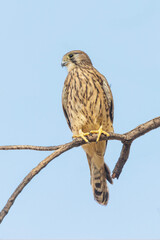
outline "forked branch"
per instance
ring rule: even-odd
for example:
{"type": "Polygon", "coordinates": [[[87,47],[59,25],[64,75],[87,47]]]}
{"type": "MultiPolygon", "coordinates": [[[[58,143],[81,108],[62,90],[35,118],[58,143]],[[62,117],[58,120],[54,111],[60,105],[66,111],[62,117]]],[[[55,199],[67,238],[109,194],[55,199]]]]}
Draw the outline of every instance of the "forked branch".
{"type": "MultiPolygon", "coordinates": [[[[47,164],[60,155],[66,151],[74,147],[77,147],[81,145],[86,144],[82,139],[76,139],[71,142],[64,144],[65,145],[53,146],[46,147],[40,146],[22,145],[4,146],[0,146],[0,150],[27,150],[48,151],[55,151],[47,157],[42,161],[33,169],[29,173],[23,180],[16,189],[8,200],[6,204],[0,213],[0,223],[2,222],[5,216],[6,216],[14,202],[17,197],[27,184],[31,181],[33,177],[41,171],[47,164]]],[[[101,136],[100,140],[106,140],[104,139],[113,140],[117,140],[121,141],[123,145],[122,148],[120,156],[113,171],[112,178],[116,178],[118,179],[121,173],[122,169],[126,162],[129,156],[129,155],[131,144],[135,139],[156,128],[160,127],[160,117],[157,117],[145,123],[140,125],[134,129],[129,132],[122,134],[110,133],[110,134],[109,138],[104,135],[101,136]]],[[[94,134],[90,136],[88,136],[88,138],[89,142],[93,142],[96,141],[97,135],[98,134],[94,134]]]]}

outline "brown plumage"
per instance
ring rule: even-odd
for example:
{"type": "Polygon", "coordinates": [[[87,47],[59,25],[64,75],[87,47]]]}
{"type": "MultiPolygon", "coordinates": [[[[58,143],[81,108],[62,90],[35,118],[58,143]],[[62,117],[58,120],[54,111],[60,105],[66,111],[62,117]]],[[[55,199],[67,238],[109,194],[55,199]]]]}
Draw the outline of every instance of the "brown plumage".
{"type": "MultiPolygon", "coordinates": [[[[62,104],[65,116],[68,124],[72,132],[75,137],[82,137],[86,142],[87,140],[85,136],[90,132],[100,132],[100,128],[101,129],[106,132],[113,132],[113,114],[114,110],[113,99],[111,91],[107,81],[104,76],[97,71],[93,66],[91,61],[87,54],[79,50],[75,50],[65,54],[62,60],[62,66],[66,66],[68,70],[68,75],[65,81],[62,96],[62,104]]],[[[109,194],[107,186],[106,179],[112,184],[112,178],[111,178],[109,169],[104,162],[104,156],[106,148],[107,141],[99,141],[96,143],[89,143],[82,146],[86,153],[89,165],[91,177],[91,181],[94,197],[97,202],[103,205],[107,205],[109,194]]]]}

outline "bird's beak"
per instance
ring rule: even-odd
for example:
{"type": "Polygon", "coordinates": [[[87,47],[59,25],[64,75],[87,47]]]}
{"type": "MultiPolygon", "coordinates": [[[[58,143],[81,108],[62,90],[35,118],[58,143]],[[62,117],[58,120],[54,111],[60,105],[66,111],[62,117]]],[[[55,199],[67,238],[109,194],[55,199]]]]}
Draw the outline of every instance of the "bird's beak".
{"type": "Polygon", "coordinates": [[[67,62],[62,60],[61,65],[63,67],[67,65],[67,62]]]}

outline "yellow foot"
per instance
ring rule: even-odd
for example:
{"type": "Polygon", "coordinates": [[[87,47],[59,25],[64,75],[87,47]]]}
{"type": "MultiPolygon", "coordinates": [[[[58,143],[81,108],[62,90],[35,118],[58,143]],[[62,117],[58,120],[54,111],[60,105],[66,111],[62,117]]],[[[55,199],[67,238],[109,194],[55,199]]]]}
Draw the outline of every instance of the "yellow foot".
{"type": "Polygon", "coordinates": [[[73,138],[81,138],[86,142],[88,142],[88,140],[85,136],[89,135],[90,133],[89,132],[85,133],[83,133],[83,132],[80,128],[79,133],[79,135],[73,135],[73,138]]]}
{"type": "Polygon", "coordinates": [[[101,127],[97,130],[93,130],[89,132],[92,133],[97,133],[98,135],[96,142],[98,142],[102,133],[106,135],[106,136],[110,136],[108,135],[110,134],[102,130],[102,126],[99,126],[101,127]]]}

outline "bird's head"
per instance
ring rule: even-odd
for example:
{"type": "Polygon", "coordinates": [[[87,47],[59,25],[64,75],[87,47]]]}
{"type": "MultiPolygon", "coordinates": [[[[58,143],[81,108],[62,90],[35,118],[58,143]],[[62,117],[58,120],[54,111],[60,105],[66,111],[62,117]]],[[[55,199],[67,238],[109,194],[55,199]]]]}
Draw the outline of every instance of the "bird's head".
{"type": "Polygon", "coordinates": [[[67,67],[68,71],[68,72],[72,70],[74,68],[78,66],[91,65],[92,65],[92,63],[90,59],[86,53],[82,51],[78,50],[73,50],[75,51],[71,51],[65,54],[63,57],[61,65],[62,67],[65,66],[67,67]]]}

